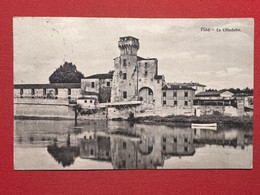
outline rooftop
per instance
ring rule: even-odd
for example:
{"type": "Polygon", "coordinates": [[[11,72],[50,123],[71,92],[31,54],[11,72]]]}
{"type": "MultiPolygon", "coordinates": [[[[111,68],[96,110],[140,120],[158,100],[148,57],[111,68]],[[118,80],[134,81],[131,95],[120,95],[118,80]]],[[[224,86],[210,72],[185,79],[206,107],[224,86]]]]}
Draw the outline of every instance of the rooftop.
{"type": "Polygon", "coordinates": [[[192,82],[188,83],[184,82],[185,83],[180,83],[174,82],[176,83],[172,83],[175,84],[184,86],[188,86],[192,87],[193,86],[206,87],[206,85],[201,84],[197,82],[192,82]]]}
{"type": "Polygon", "coordinates": [[[179,85],[171,83],[166,83],[168,84],[164,85],[162,89],[165,90],[180,90],[184,89],[191,90],[196,90],[192,88],[191,87],[179,85]]]}
{"type": "Polygon", "coordinates": [[[157,60],[157,58],[145,58],[138,56],[137,55],[137,59],[138,61],[147,60],[157,60]]]}
{"type": "Polygon", "coordinates": [[[55,88],[53,89],[60,88],[81,88],[81,83],[51,83],[49,84],[14,84],[14,89],[34,89],[55,88]]]}
{"type": "Polygon", "coordinates": [[[110,74],[106,73],[107,74],[97,74],[82,78],[85,79],[112,79],[113,75],[114,74],[110,74]]]}
{"type": "Polygon", "coordinates": [[[197,94],[196,93],[196,97],[200,97],[211,96],[221,96],[219,95],[225,91],[207,91],[205,92],[201,92],[197,94]]]}
{"type": "Polygon", "coordinates": [[[128,38],[126,39],[130,38],[138,40],[140,40],[132,36],[123,36],[125,37],[120,37],[120,39],[123,39],[128,38]]]}

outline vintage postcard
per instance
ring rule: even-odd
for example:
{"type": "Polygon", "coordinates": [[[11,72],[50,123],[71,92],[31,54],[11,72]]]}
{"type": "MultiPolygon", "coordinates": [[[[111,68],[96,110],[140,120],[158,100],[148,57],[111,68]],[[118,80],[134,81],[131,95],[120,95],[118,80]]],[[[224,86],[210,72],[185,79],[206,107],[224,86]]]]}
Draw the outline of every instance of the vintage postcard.
{"type": "Polygon", "coordinates": [[[253,97],[254,22],[253,18],[197,19],[148,19],[126,18],[76,18],[54,17],[13,17],[14,68],[14,170],[70,170],[123,169],[251,169],[253,157],[253,97]]]}

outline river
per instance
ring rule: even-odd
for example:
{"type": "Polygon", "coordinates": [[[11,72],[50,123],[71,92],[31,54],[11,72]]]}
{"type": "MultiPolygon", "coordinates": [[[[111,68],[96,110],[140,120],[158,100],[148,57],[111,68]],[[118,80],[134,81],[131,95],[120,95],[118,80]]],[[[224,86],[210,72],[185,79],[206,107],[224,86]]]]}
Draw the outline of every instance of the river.
{"type": "Polygon", "coordinates": [[[249,169],[252,167],[253,151],[253,132],[252,128],[243,128],[222,126],[217,128],[217,130],[197,129],[187,127],[141,124],[136,124],[123,121],[78,121],[77,127],[74,126],[74,122],[69,120],[60,121],[50,120],[14,120],[14,166],[15,170],[74,170],[119,169],[223,169],[249,169]]]}

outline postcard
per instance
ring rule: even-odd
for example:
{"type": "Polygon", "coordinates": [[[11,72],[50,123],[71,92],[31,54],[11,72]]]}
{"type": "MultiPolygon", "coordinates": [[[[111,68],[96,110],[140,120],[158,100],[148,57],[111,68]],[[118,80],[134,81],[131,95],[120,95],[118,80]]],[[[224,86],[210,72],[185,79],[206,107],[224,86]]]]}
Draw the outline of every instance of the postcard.
{"type": "Polygon", "coordinates": [[[197,19],[166,19],[112,18],[42,17],[13,17],[14,80],[14,170],[71,170],[146,169],[251,169],[253,158],[253,102],[254,88],[253,84],[254,56],[254,22],[253,18],[197,19]]]}

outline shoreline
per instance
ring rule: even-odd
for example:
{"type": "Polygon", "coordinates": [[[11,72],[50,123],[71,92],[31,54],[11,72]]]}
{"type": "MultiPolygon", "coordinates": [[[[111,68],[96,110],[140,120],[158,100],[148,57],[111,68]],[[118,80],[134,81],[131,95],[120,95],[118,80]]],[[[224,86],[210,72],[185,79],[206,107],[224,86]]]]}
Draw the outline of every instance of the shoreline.
{"type": "MultiPolygon", "coordinates": [[[[118,118],[112,119],[112,121],[127,121],[137,123],[143,123],[147,124],[147,123],[155,125],[166,125],[187,126],[187,127],[191,125],[191,123],[216,123],[219,125],[238,126],[242,126],[253,127],[253,117],[251,116],[234,117],[230,116],[214,115],[204,115],[199,117],[195,116],[186,116],[182,115],[174,116],[173,115],[164,117],[158,116],[153,116],[139,117],[126,119],[118,118]]],[[[14,116],[14,120],[74,120],[73,118],[57,117],[49,117],[29,116],[14,116]]],[[[89,119],[85,118],[83,119],[78,119],[78,121],[86,120],[97,121],[104,121],[109,119],[89,119]]]]}
{"type": "Polygon", "coordinates": [[[132,121],[138,123],[145,123],[163,125],[170,125],[187,126],[187,127],[191,125],[191,123],[217,123],[219,127],[223,125],[228,126],[245,126],[254,128],[253,127],[253,117],[249,116],[235,117],[230,116],[214,115],[204,115],[199,117],[195,116],[186,116],[182,115],[176,116],[170,115],[172,116],[163,117],[157,116],[137,117],[138,118],[129,119],[129,121],[132,121]]]}

